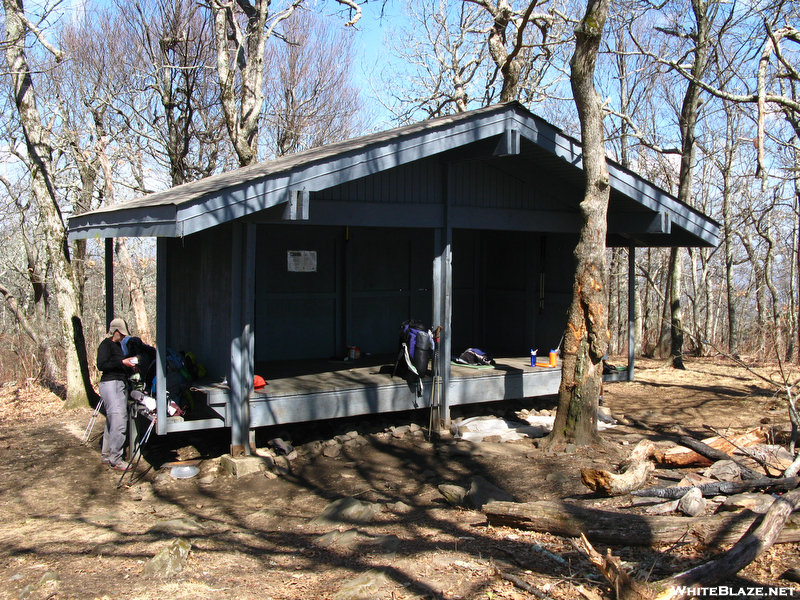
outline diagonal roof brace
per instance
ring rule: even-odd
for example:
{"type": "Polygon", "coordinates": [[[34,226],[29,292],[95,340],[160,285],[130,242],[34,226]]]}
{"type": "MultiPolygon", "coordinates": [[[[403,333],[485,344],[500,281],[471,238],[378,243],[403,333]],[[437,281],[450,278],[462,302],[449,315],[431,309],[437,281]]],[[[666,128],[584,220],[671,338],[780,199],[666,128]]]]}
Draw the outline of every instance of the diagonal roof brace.
{"type": "Polygon", "coordinates": [[[520,130],[517,128],[509,128],[507,127],[501,136],[497,146],[494,152],[494,156],[504,156],[520,154],[520,130]]]}
{"type": "Polygon", "coordinates": [[[293,221],[300,220],[309,220],[309,192],[305,188],[299,189],[295,189],[289,188],[288,193],[289,197],[283,215],[283,220],[293,221]]]}

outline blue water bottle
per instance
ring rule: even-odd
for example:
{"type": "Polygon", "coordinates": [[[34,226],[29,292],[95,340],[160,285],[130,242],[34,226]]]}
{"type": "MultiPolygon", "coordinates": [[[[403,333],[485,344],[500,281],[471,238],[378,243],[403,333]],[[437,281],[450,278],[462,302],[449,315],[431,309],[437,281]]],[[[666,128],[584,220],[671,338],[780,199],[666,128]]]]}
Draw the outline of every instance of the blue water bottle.
{"type": "Polygon", "coordinates": [[[530,350],[531,358],[531,367],[535,367],[536,365],[537,355],[537,351],[536,349],[532,349],[530,350]]]}

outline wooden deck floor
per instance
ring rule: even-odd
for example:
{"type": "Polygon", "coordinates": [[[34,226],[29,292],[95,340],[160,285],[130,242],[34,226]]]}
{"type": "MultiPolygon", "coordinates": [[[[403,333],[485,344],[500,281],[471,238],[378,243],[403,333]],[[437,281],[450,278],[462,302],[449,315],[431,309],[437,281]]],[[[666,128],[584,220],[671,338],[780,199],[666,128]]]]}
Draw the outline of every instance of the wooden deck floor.
{"type": "MultiPolygon", "coordinates": [[[[432,383],[431,376],[424,378],[424,395],[418,398],[403,378],[392,376],[394,356],[372,356],[353,361],[312,360],[294,361],[276,361],[257,364],[255,372],[267,381],[267,386],[253,393],[249,402],[251,427],[255,427],[403,411],[430,406],[432,383]]],[[[496,359],[495,367],[471,367],[452,364],[449,391],[450,406],[510,399],[557,394],[561,370],[545,366],[531,367],[529,357],[504,357],[496,359]]],[[[202,425],[192,426],[191,416],[183,423],[169,424],[172,431],[213,427],[230,426],[231,415],[229,389],[221,384],[195,385],[196,390],[206,395],[208,407],[220,416],[216,419],[205,419],[202,425]]]]}

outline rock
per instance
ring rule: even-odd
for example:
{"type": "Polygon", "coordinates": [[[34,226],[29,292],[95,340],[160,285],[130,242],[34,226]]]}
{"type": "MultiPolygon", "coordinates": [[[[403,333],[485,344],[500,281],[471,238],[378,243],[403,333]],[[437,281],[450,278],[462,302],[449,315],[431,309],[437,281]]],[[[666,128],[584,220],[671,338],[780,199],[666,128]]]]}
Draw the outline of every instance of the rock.
{"type": "Polygon", "coordinates": [[[453,506],[464,506],[466,497],[468,492],[465,488],[456,485],[446,484],[438,485],[438,490],[449,504],[453,506]]]}
{"type": "Polygon", "coordinates": [[[422,430],[421,426],[416,423],[412,423],[408,426],[410,433],[414,433],[422,430]]]}
{"type": "Polygon", "coordinates": [[[143,572],[144,576],[167,578],[178,574],[182,571],[186,564],[191,547],[190,543],[184,539],[180,538],[176,538],[158,552],[145,566],[143,572]]]}
{"type": "Polygon", "coordinates": [[[431,479],[436,477],[436,472],[432,470],[426,470],[422,472],[422,475],[423,479],[431,479]]]}
{"type": "Polygon", "coordinates": [[[706,508],[706,503],[699,488],[694,487],[679,500],[677,508],[680,512],[688,516],[693,517],[703,514],[706,508]]]}
{"type": "Polygon", "coordinates": [[[717,511],[736,511],[746,509],[758,514],[765,514],[775,499],[772,495],[759,493],[741,493],[726,498],[722,504],[718,507],[717,511]]]}
{"type": "Polygon", "coordinates": [[[673,501],[663,502],[659,503],[653,506],[650,506],[643,511],[647,514],[656,515],[669,513],[674,512],[678,509],[678,505],[681,500],[671,500],[673,501]]]}
{"type": "Polygon", "coordinates": [[[201,458],[202,454],[193,446],[187,446],[177,450],[177,457],[179,461],[184,461],[196,459],[201,458]]]}
{"type": "Polygon", "coordinates": [[[469,491],[466,497],[468,504],[479,510],[486,504],[493,501],[498,501],[513,502],[514,498],[507,492],[495,486],[478,475],[473,480],[469,491]]]}
{"type": "Polygon", "coordinates": [[[567,454],[575,454],[577,451],[577,446],[574,444],[570,443],[565,446],[564,452],[567,454]]]}
{"type": "Polygon", "coordinates": [[[173,536],[187,536],[185,537],[204,535],[208,533],[204,527],[198,522],[188,518],[181,518],[177,519],[171,519],[158,523],[149,529],[147,533],[156,533],[173,536]]]}
{"type": "Polygon", "coordinates": [[[232,457],[230,454],[226,454],[221,457],[220,465],[224,470],[237,478],[243,477],[264,471],[266,468],[271,467],[270,461],[271,457],[265,457],[253,455],[249,456],[232,457]]]}
{"type": "Polygon", "coordinates": [[[394,438],[398,439],[402,439],[410,430],[410,426],[404,425],[405,426],[396,427],[392,429],[391,433],[394,438]]]}
{"type": "Polygon", "coordinates": [[[322,442],[318,440],[314,440],[303,445],[301,448],[302,453],[306,456],[311,458],[319,456],[322,452],[324,446],[322,442]]]}
{"type": "MultiPolygon", "coordinates": [[[[394,503],[390,503],[386,505],[388,509],[392,512],[396,514],[407,514],[413,511],[413,507],[401,501],[394,503]]],[[[464,490],[465,495],[467,490],[464,490]]]]}
{"type": "Polygon", "coordinates": [[[400,546],[401,541],[400,538],[393,534],[385,535],[378,536],[369,540],[369,543],[378,547],[378,551],[384,553],[396,553],[400,546]]]}
{"type": "Polygon", "coordinates": [[[357,541],[358,531],[355,529],[350,529],[343,532],[335,530],[318,537],[314,541],[315,545],[322,548],[326,548],[335,545],[348,549],[353,547],[357,541]]]}
{"type": "Polygon", "coordinates": [[[274,471],[279,474],[283,475],[287,475],[291,472],[291,468],[289,460],[287,456],[282,455],[275,457],[274,471]]]}
{"type": "Polygon", "coordinates": [[[601,405],[598,409],[598,419],[604,422],[612,424],[617,423],[613,416],[609,408],[601,405]]]}
{"type": "Polygon", "coordinates": [[[326,457],[330,458],[334,458],[338,457],[341,453],[341,448],[338,444],[331,446],[326,446],[323,451],[322,454],[326,457]]]}
{"type": "Polygon", "coordinates": [[[387,576],[378,570],[371,569],[355,579],[347,583],[333,596],[333,600],[364,600],[376,598],[380,590],[389,583],[387,576]]]}
{"type": "Polygon", "coordinates": [[[741,481],[741,468],[732,460],[721,460],[716,462],[701,473],[706,477],[722,481],[737,482],[741,481]]]}
{"type": "Polygon", "coordinates": [[[366,523],[372,521],[380,510],[380,506],[367,502],[363,502],[351,497],[347,497],[338,500],[329,504],[320,515],[312,520],[312,524],[320,524],[338,526],[343,524],[358,523],[366,523]]]}

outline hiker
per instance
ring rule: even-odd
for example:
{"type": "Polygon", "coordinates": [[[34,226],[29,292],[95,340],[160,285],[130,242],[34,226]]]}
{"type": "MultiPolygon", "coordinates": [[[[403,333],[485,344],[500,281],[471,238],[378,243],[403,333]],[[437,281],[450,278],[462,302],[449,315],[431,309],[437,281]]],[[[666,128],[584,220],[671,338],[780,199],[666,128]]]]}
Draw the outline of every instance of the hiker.
{"type": "Polygon", "coordinates": [[[127,426],[128,373],[135,367],[135,358],[126,358],[121,347],[121,341],[129,335],[126,322],[120,318],[115,318],[110,323],[108,336],[100,343],[97,354],[97,367],[102,373],[99,385],[100,395],[106,411],[106,423],[102,442],[101,463],[110,465],[112,469],[124,471],[130,467],[123,457],[123,451],[126,440],[127,426]]]}

